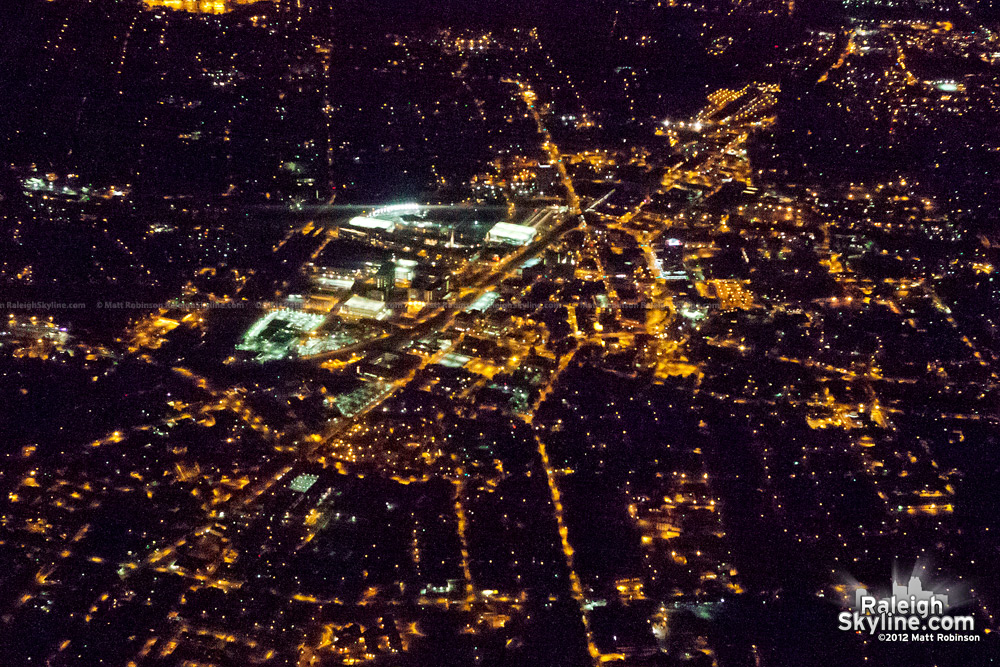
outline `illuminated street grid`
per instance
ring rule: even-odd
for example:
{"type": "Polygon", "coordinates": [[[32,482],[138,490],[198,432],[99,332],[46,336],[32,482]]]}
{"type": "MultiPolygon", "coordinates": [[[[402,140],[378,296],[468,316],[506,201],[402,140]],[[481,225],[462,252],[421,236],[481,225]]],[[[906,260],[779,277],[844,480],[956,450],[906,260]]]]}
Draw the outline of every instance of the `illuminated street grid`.
{"type": "MultiPolygon", "coordinates": [[[[74,121],[54,102],[44,118],[76,127],[68,138],[30,124],[9,142],[18,160],[2,190],[0,275],[13,303],[0,325],[6,444],[0,475],[0,664],[61,666],[354,665],[741,665],[980,664],[997,650],[994,633],[974,647],[907,647],[905,655],[864,635],[836,632],[833,611],[860,586],[884,585],[897,560],[922,558],[974,591],[968,609],[980,630],[996,630],[995,507],[986,500],[997,479],[998,235],[980,221],[974,180],[953,178],[969,158],[994,159],[997,121],[998,34],[953,19],[952,2],[930,19],[866,18],[873,3],[846,3],[858,19],[815,29],[791,2],[616,3],[594,38],[609,60],[584,67],[552,29],[345,25],[331,33],[334,3],[146,0],[108,9],[99,0],[41,2],[33,77],[77,76],[98,41],[115,57],[98,90],[67,95],[74,121]],[[719,77],[670,91],[657,52],[690,38],[719,77]],[[128,157],[108,169],[25,157],[65,141],[81,154],[105,146],[128,157]],[[71,281],[86,309],[44,308],[32,295],[71,281]],[[903,163],[940,135],[919,179],[903,163]],[[895,168],[850,179],[850,168],[875,167],[889,152],[895,168]],[[61,254],[62,242],[90,246],[85,258],[61,254]],[[684,16],[687,38],[662,26],[684,16]],[[113,137],[94,123],[115,116],[113,137]]],[[[39,107],[55,93],[41,84],[28,92],[39,107]]]]}

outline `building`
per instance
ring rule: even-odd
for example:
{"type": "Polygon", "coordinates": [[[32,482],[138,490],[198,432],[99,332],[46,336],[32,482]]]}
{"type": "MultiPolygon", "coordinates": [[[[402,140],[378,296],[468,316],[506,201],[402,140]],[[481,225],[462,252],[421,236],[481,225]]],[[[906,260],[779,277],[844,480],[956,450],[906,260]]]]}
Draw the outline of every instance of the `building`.
{"type": "Polygon", "coordinates": [[[387,319],[391,314],[384,301],[372,299],[357,295],[354,295],[343,304],[340,308],[339,314],[348,318],[383,320],[387,319]]]}
{"type": "Polygon", "coordinates": [[[391,232],[395,230],[396,226],[395,222],[372,217],[360,216],[356,216],[347,223],[351,226],[366,229],[373,229],[391,232]]]}
{"type": "Polygon", "coordinates": [[[382,294],[384,299],[387,301],[391,298],[391,293],[395,286],[396,272],[395,262],[391,261],[385,261],[380,266],[375,275],[375,286],[382,294]]]}
{"type": "Polygon", "coordinates": [[[513,224],[505,222],[499,222],[491,228],[486,237],[486,242],[498,243],[502,243],[519,246],[523,246],[528,244],[534,239],[537,234],[537,230],[529,226],[513,224]]]}

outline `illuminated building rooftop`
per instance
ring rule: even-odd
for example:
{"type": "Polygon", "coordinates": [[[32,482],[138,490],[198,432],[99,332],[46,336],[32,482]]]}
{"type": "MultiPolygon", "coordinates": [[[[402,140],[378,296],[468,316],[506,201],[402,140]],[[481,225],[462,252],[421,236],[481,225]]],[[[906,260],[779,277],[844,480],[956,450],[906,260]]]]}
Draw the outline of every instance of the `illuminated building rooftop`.
{"type": "Polygon", "coordinates": [[[390,312],[382,301],[371,299],[358,295],[354,295],[344,303],[341,308],[340,313],[349,317],[356,317],[366,319],[382,320],[388,317],[390,312]]]}
{"type": "Polygon", "coordinates": [[[380,229],[391,232],[396,228],[394,222],[372,217],[358,216],[351,219],[348,223],[352,226],[369,229],[380,229]]]}
{"type": "Polygon", "coordinates": [[[506,243],[517,245],[526,245],[536,236],[537,230],[531,227],[503,222],[498,222],[490,231],[487,236],[487,240],[495,242],[506,243]]]}

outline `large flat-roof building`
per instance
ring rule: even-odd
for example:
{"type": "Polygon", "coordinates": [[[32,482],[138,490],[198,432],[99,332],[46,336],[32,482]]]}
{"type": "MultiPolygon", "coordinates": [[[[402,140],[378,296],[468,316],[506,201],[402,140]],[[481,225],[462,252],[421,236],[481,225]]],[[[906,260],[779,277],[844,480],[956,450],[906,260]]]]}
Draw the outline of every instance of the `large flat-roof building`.
{"type": "Polygon", "coordinates": [[[368,298],[358,295],[354,295],[345,302],[341,307],[339,313],[344,316],[353,318],[381,320],[388,318],[391,312],[383,301],[368,298]]]}
{"type": "Polygon", "coordinates": [[[396,227],[396,222],[373,217],[361,216],[355,216],[348,222],[350,226],[367,229],[378,229],[393,233],[396,227]]]}
{"type": "Polygon", "coordinates": [[[537,230],[532,227],[504,222],[499,222],[491,228],[487,235],[486,240],[489,242],[500,243],[504,243],[521,246],[526,245],[532,241],[537,234],[537,230]]]}

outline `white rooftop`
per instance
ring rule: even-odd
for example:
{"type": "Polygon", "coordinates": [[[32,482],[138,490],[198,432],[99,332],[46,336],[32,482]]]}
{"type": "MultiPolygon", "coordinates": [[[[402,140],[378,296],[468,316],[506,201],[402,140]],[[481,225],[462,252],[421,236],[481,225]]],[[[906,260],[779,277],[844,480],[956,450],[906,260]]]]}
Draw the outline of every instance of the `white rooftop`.
{"type": "Polygon", "coordinates": [[[341,313],[357,317],[362,317],[381,320],[386,318],[390,313],[386,307],[384,302],[378,300],[366,298],[359,295],[352,295],[341,307],[341,313]]]}
{"type": "Polygon", "coordinates": [[[513,224],[505,222],[499,222],[488,232],[488,239],[492,241],[509,242],[519,245],[525,245],[533,239],[537,233],[536,229],[528,226],[513,224]]]}
{"type": "Polygon", "coordinates": [[[349,221],[349,225],[356,227],[382,229],[392,232],[395,228],[395,224],[394,222],[372,217],[362,216],[356,216],[349,221]]]}

